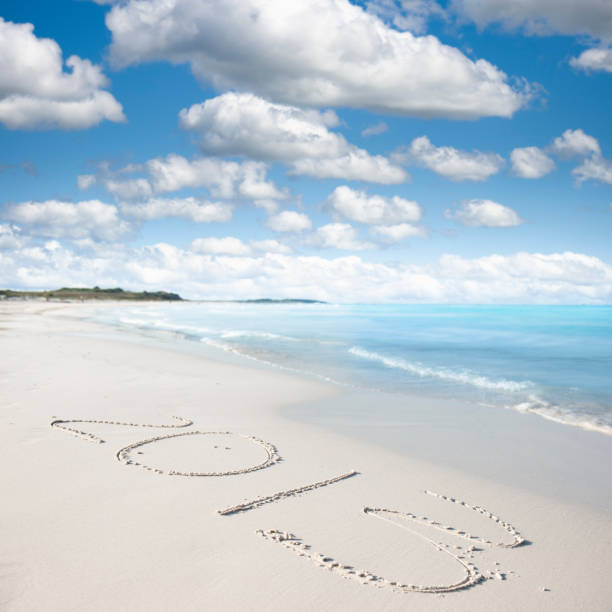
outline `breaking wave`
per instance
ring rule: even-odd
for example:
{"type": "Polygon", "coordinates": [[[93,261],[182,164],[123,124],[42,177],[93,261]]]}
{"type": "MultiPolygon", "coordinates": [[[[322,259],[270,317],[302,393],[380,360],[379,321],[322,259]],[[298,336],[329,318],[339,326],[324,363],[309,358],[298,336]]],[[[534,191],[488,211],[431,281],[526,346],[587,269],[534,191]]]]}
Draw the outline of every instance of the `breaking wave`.
{"type": "Polygon", "coordinates": [[[221,333],[220,337],[225,339],[244,338],[255,338],[273,340],[278,340],[296,342],[300,342],[299,338],[268,332],[245,330],[230,330],[221,333]]]}
{"type": "Polygon", "coordinates": [[[390,368],[403,370],[422,378],[434,378],[445,381],[467,385],[483,389],[511,392],[523,391],[533,384],[526,381],[519,382],[502,379],[496,380],[466,371],[457,371],[446,368],[435,368],[398,358],[390,357],[358,347],[351,347],[348,352],[360,358],[378,362],[390,368]]]}
{"type": "Polygon", "coordinates": [[[522,413],[534,414],[546,419],[560,424],[573,426],[590,431],[595,431],[609,435],[612,435],[612,424],[606,422],[600,417],[580,411],[566,408],[554,403],[548,402],[534,395],[529,395],[525,401],[510,405],[505,405],[506,408],[515,410],[522,413]]]}

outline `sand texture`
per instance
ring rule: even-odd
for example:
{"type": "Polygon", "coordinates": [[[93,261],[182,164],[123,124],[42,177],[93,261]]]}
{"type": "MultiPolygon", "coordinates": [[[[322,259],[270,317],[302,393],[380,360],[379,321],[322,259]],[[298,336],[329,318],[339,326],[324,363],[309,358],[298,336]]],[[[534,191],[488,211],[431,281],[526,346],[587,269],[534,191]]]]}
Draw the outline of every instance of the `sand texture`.
{"type": "MultiPolygon", "coordinates": [[[[405,407],[403,429],[390,425],[389,445],[378,427],[375,441],[347,435],[351,423],[332,428],[287,417],[297,405],[303,417],[311,407],[331,402],[350,414],[350,397],[342,389],[240,362],[205,358],[181,339],[155,339],[112,333],[83,319],[94,305],[0,303],[1,368],[0,481],[3,498],[0,508],[0,610],[13,611],[322,611],[580,611],[612,611],[612,471],[612,438],[607,448],[596,433],[573,429],[568,449],[585,449],[583,464],[571,467],[558,496],[538,492],[538,478],[547,492],[547,475],[563,469],[562,459],[547,451],[547,441],[561,425],[545,422],[534,428],[528,445],[516,445],[511,429],[524,427],[521,414],[500,417],[508,434],[476,446],[482,464],[501,460],[530,466],[529,487],[520,487],[520,473],[491,479],[451,458],[451,444],[440,444],[441,435],[470,440],[474,424],[446,415],[443,430],[434,413],[405,407]],[[572,474],[591,472],[611,476],[595,485],[572,474]],[[434,462],[422,449],[436,449],[434,462]]],[[[382,395],[369,412],[381,409],[382,395]]]]}

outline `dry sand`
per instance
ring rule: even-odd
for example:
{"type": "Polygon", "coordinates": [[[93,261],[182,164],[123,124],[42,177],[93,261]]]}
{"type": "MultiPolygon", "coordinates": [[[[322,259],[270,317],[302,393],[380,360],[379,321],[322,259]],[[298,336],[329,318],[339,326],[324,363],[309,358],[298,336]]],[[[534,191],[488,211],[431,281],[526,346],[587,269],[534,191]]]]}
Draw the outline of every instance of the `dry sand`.
{"type": "Polygon", "coordinates": [[[480,463],[495,463],[495,456],[520,456],[512,479],[502,470],[499,479],[445,455],[435,416],[426,425],[417,409],[413,430],[404,423],[400,438],[377,431],[375,440],[345,434],[351,426],[330,428],[285,416],[298,405],[302,417],[314,406],[332,402],[350,416],[349,396],[343,396],[340,389],[273,371],[210,359],[188,352],[178,339],[163,346],[103,335],[98,327],[74,317],[92,306],[5,302],[0,305],[2,408],[0,415],[0,509],[0,609],[14,611],[368,610],[465,611],[612,611],[612,522],[610,465],[612,446],[601,434],[578,432],[570,434],[572,454],[582,445],[586,459],[564,479],[565,495],[550,494],[546,476],[563,470],[563,465],[540,467],[551,430],[539,424],[526,447],[531,454],[526,456],[512,435],[472,444],[473,428],[462,432],[458,415],[451,431],[467,445],[478,449],[480,463]],[[520,486],[521,470],[530,469],[528,488],[520,486]],[[603,478],[579,478],[590,469],[603,478]],[[438,448],[434,462],[427,448],[438,448]],[[589,505],[590,492],[599,503],[589,505]]]}

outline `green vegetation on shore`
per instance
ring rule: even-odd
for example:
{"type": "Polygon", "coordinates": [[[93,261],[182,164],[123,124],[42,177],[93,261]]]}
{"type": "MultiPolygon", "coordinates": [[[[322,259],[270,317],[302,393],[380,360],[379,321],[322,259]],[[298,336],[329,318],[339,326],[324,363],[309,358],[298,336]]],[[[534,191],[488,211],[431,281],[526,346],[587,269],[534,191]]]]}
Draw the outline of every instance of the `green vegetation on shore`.
{"type": "Polygon", "coordinates": [[[0,290],[0,299],[25,299],[68,300],[123,300],[146,301],[183,301],[179,294],[162,291],[149,292],[147,291],[140,292],[126,291],[120,288],[102,289],[98,286],[91,288],[71,288],[65,287],[60,289],[47,291],[30,291],[0,290]]]}
{"type": "MultiPolygon", "coordinates": [[[[65,287],[57,290],[39,291],[29,291],[5,289],[0,289],[0,300],[9,299],[81,300],[98,300],[153,301],[186,301],[178,294],[165,291],[150,292],[146,291],[139,292],[127,291],[121,288],[115,288],[103,289],[96,286],[92,288],[78,288],[65,287]]],[[[280,299],[264,298],[256,299],[232,300],[194,300],[198,302],[243,303],[258,304],[322,304],[327,303],[319,300],[298,298],[284,298],[280,299]]]]}

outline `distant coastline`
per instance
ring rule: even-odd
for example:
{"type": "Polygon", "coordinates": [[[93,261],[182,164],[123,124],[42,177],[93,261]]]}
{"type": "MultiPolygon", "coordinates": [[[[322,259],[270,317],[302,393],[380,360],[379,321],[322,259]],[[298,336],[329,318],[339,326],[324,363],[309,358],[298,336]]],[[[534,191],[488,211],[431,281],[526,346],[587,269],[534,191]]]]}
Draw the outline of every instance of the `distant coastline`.
{"type": "Polygon", "coordinates": [[[246,299],[242,300],[186,300],[176,293],[161,290],[152,292],[146,291],[137,292],[133,291],[127,291],[121,288],[112,288],[104,289],[97,286],[91,288],[74,288],[66,287],[54,290],[31,291],[0,289],[0,300],[8,299],[23,300],[54,300],[67,301],[76,300],[80,301],[89,300],[150,301],[179,301],[235,303],[262,304],[325,304],[326,302],[312,299],[292,298],[275,299],[271,298],[246,299]]]}

